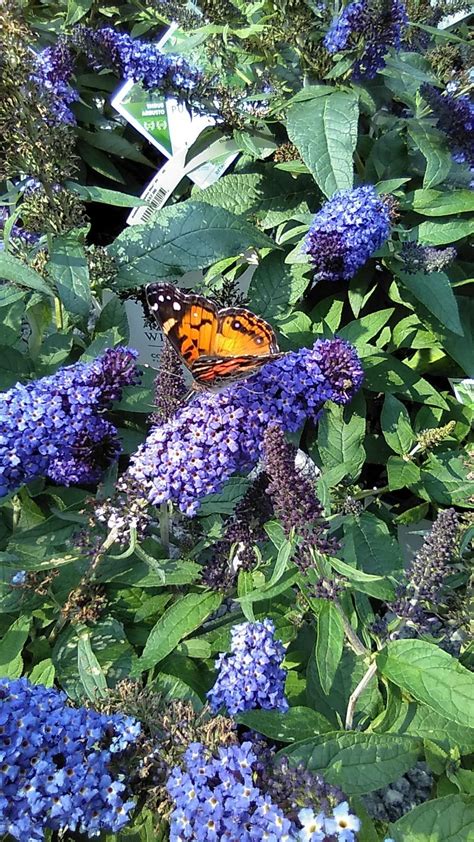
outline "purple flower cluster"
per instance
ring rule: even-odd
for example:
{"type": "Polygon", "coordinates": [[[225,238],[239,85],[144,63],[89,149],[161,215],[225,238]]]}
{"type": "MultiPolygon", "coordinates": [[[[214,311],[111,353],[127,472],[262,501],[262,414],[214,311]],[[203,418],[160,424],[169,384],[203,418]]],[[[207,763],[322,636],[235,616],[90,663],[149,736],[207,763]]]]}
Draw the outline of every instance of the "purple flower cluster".
{"type": "Polygon", "coordinates": [[[8,391],[0,394],[0,498],[36,476],[45,476],[64,484],[96,482],[100,477],[103,470],[120,451],[116,428],[103,418],[103,412],[115,400],[120,399],[123,386],[137,383],[138,375],[135,360],[138,353],[125,347],[107,350],[102,356],[90,363],[79,363],[59,370],[54,374],[25,385],[17,384],[8,391]]]}
{"type": "Polygon", "coordinates": [[[454,92],[447,91],[442,93],[432,85],[425,83],[420,87],[420,92],[431,108],[436,119],[436,126],[446,134],[452,144],[452,156],[454,161],[458,163],[467,163],[470,167],[474,167],[474,103],[468,94],[456,96],[454,92]]]}
{"type": "Polygon", "coordinates": [[[324,39],[324,45],[329,53],[333,54],[345,49],[357,49],[358,57],[354,63],[352,75],[354,79],[372,79],[385,64],[384,57],[391,46],[396,50],[400,50],[403,31],[408,22],[405,3],[401,0],[353,0],[333,22],[324,39]]]}
{"type": "Polygon", "coordinates": [[[325,401],[330,400],[340,404],[348,403],[361,384],[363,377],[360,361],[353,347],[341,339],[316,341],[315,346],[286,354],[281,358],[266,365],[253,377],[218,394],[200,393],[167,422],[154,428],[145,442],[131,460],[130,474],[141,484],[151,503],[156,505],[169,500],[175,502],[184,513],[191,515],[197,511],[200,499],[209,493],[218,491],[234,472],[253,468],[262,454],[264,433],[268,425],[276,423],[289,433],[298,430],[307,418],[317,419],[325,401]]]}
{"type": "Polygon", "coordinates": [[[128,822],[130,810],[135,806],[133,801],[124,801],[125,785],[121,776],[110,769],[116,757],[136,741],[140,731],[140,724],[130,717],[101,714],[91,709],[70,707],[63,692],[30,683],[24,678],[16,680],[0,677],[0,835],[7,834],[21,842],[43,840],[45,829],[77,831],[91,836],[99,835],[101,831],[116,832],[128,822]]]}
{"type": "Polygon", "coordinates": [[[104,27],[96,30],[83,26],[77,27],[72,37],[74,44],[85,52],[92,67],[96,70],[112,65],[118,74],[127,79],[142,83],[146,89],[171,90],[177,93],[189,93],[201,79],[200,71],[188,63],[183,57],[164,53],[153,43],[133,38],[128,34],[119,32],[111,27],[104,27]]]}
{"type": "Polygon", "coordinates": [[[409,620],[416,624],[423,623],[427,615],[427,607],[438,604],[444,597],[443,586],[446,579],[454,572],[452,563],[456,550],[456,540],[459,528],[459,522],[458,517],[454,509],[450,508],[439,512],[436,520],[427,534],[420,549],[415,555],[406,571],[404,583],[400,586],[397,601],[391,605],[392,610],[399,616],[409,620]]]}
{"type": "Polygon", "coordinates": [[[219,748],[217,756],[213,756],[201,743],[190,744],[184,755],[184,769],[175,766],[167,780],[167,790],[176,805],[170,817],[170,842],[183,842],[187,840],[225,840],[229,842],[254,842],[265,839],[274,840],[288,840],[291,823],[277,806],[254,783],[254,768],[258,760],[251,742],[219,748]]]}
{"type": "Polygon", "coordinates": [[[284,695],[284,685],[286,677],[286,670],[281,668],[285,653],[282,643],[274,639],[275,625],[270,619],[255,623],[245,622],[232,628],[231,637],[231,654],[222,653],[216,661],[216,668],[220,672],[213,687],[207,694],[211,709],[216,712],[225,707],[229,715],[259,707],[265,709],[288,710],[288,703],[284,695]]]}
{"type": "Polygon", "coordinates": [[[69,83],[74,69],[73,55],[61,39],[54,47],[47,47],[36,55],[36,67],[32,76],[32,80],[38,87],[41,92],[46,92],[50,97],[50,110],[53,122],[74,125],[76,121],[75,117],[69,106],[80,98],[77,92],[69,83]]]}
{"type": "Polygon", "coordinates": [[[354,189],[336,193],[323,206],[315,216],[305,240],[304,251],[309,254],[314,267],[316,280],[350,280],[378,248],[388,239],[390,232],[390,208],[377,193],[372,185],[365,185],[354,189]]]}
{"type": "Polygon", "coordinates": [[[410,273],[425,272],[423,273],[441,272],[455,260],[457,256],[457,251],[455,247],[448,247],[444,249],[440,249],[430,246],[423,246],[415,241],[406,241],[402,246],[400,252],[400,256],[404,264],[404,271],[410,273]]]}

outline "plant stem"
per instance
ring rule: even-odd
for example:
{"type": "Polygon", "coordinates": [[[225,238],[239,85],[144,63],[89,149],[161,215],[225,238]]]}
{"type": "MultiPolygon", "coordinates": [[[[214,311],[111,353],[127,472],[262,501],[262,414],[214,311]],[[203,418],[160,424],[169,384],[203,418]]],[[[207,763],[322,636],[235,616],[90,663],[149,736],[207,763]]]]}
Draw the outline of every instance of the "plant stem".
{"type": "Polygon", "coordinates": [[[345,729],[350,730],[352,729],[355,706],[357,701],[376,673],[377,669],[378,668],[375,659],[368,668],[365,674],[350,696],[349,699],[346,713],[345,724],[345,729]]]}
{"type": "Polygon", "coordinates": [[[369,651],[362,643],[350,624],[338,600],[334,598],[333,602],[339,613],[344,626],[344,632],[349,643],[357,655],[368,655],[369,651]]]}
{"type": "Polygon", "coordinates": [[[160,503],[159,515],[160,529],[160,539],[163,546],[166,552],[169,553],[170,538],[170,534],[169,530],[170,522],[168,506],[168,502],[160,503]]]}

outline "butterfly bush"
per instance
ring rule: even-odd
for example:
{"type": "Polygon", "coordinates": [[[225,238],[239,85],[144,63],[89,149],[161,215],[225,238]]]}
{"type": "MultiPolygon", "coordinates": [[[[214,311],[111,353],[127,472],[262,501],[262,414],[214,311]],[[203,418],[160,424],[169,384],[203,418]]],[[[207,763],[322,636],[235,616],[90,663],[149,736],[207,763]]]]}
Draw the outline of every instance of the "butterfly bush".
{"type": "Polygon", "coordinates": [[[8,834],[21,842],[43,840],[45,829],[60,831],[75,831],[96,837],[103,831],[116,832],[128,822],[135,802],[126,799],[126,786],[120,774],[111,768],[119,766],[120,754],[136,741],[140,733],[140,724],[132,718],[120,714],[106,715],[83,707],[75,708],[68,705],[66,694],[55,689],[29,683],[25,678],[14,680],[0,677],[0,835],[8,834]]]}
{"type": "Polygon", "coordinates": [[[274,842],[338,842],[355,842],[361,821],[350,812],[347,801],[342,800],[340,791],[326,784],[322,778],[299,767],[295,769],[288,766],[285,757],[275,763],[274,751],[254,739],[219,748],[213,753],[201,743],[191,743],[183,756],[183,765],[174,767],[168,778],[167,790],[175,806],[170,816],[170,842],[183,842],[187,840],[225,840],[229,842],[260,842],[265,839],[274,842]],[[298,809],[300,803],[313,805],[298,809]]]}
{"type": "Polygon", "coordinates": [[[277,422],[286,432],[296,432],[307,418],[317,419],[325,401],[331,400],[339,404],[347,404],[361,385],[363,374],[359,358],[351,345],[340,339],[316,341],[313,347],[289,353],[262,368],[255,376],[218,394],[202,392],[166,423],[156,426],[131,460],[130,474],[143,488],[151,503],[156,505],[173,500],[185,514],[192,515],[198,510],[201,498],[210,493],[219,491],[227,479],[235,472],[252,468],[262,455],[264,433],[269,424],[277,422]]]}
{"type": "Polygon", "coordinates": [[[456,95],[457,84],[452,82],[454,89],[446,90],[443,94],[435,86],[425,83],[420,86],[420,92],[431,108],[436,119],[436,126],[447,135],[452,145],[452,156],[454,161],[458,163],[466,163],[474,169],[474,103],[468,94],[456,95]]]}
{"type": "Polygon", "coordinates": [[[351,190],[338,192],[327,201],[315,216],[304,243],[304,251],[309,254],[315,273],[315,280],[350,280],[380,246],[388,239],[390,232],[390,207],[377,193],[373,185],[366,185],[351,190]]]}
{"type": "Polygon", "coordinates": [[[230,715],[258,707],[265,709],[275,709],[283,712],[288,709],[288,703],[284,695],[284,685],[287,671],[280,667],[286,653],[281,641],[275,641],[275,625],[269,618],[262,622],[251,623],[246,622],[233,627],[231,634],[231,654],[225,653],[221,654],[216,662],[218,677],[213,687],[207,695],[212,711],[217,712],[221,707],[225,707],[230,715]]]}
{"type": "Polygon", "coordinates": [[[72,54],[64,42],[60,40],[54,47],[48,47],[39,52],[35,58],[36,66],[32,75],[32,79],[41,91],[50,94],[50,111],[52,123],[63,123],[73,125],[77,122],[69,106],[79,99],[79,93],[69,84],[74,70],[74,62],[72,54]]]}
{"type": "Polygon", "coordinates": [[[146,89],[171,89],[179,94],[192,91],[201,78],[201,73],[181,56],[163,53],[156,45],[117,31],[111,27],[103,27],[95,30],[84,26],[76,27],[71,41],[85,53],[93,69],[98,71],[112,64],[116,72],[125,79],[131,79],[135,82],[141,82],[146,89]]]}
{"type": "Polygon", "coordinates": [[[101,477],[103,470],[120,452],[120,445],[115,427],[103,417],[104,410],[121,397],[123,387],[138,382],[138,372],[135,363],[137,352],[126,348],[109,349],[92,363],[80,363],[57,370],[54,374],[26,384],[18,384],[0,395],[0,496],[4,496],[35,477],[46,476],[65,485],[96,482],[101,477]]]}
{"type": "Polygon", "coordinates": [[[384,57],[390,48],[400,49],[403,32],[408,22],[405,3],[399,0],[355,0],[345,7],[340,16],[334,20],[324,39],[324,45],[330,54],[334,54],[346,49],[351,49],[358,46],[361,39],[363,44],[362,55],[354,61],[352,75],[353,79],[372,79],[385,65],[384,57]]]}

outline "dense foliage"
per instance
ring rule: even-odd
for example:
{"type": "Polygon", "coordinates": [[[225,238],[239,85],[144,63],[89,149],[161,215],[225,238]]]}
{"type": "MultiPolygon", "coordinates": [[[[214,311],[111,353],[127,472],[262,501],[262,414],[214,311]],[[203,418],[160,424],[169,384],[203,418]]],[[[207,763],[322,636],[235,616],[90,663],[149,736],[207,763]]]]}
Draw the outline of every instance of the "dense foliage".
{"type": "Polygon", "coordinates": [[[6,840],[76,839],[101,834],[103,840],[246,840],[468,842],[474,829],[472,586],[474,463],[469,437],[474,408],[473,267],[468,238],[474,231],[472,57],[467,4],[406,0],[353,0],[344,6],[300,0],[214,0],[117,4],[55,2],[0,5],[1,234],[0,269],[0,832],[6,840]],[[221,391],[186,397],[188,383],[171,345],[156,353],[159,336],[145,302],[144,286],[161,280],[192,287],[221,306],[244,305],[273,325],[283,354],[251,377],[221,391]],[[200,133],[171,142],[176,177],[155,207],[139,196],[167,157],[115,109],[110,100],[127,79],[155,105],[161,95],[203,124],[200,133]],[[126,224],[131,209],[144,214],[138,224],[126,224]],[[159,41],[173,21],[180,27],[167,41],[159,41]],[[222,170],[210,185],[201,179],[215,167],[222,170]]]}

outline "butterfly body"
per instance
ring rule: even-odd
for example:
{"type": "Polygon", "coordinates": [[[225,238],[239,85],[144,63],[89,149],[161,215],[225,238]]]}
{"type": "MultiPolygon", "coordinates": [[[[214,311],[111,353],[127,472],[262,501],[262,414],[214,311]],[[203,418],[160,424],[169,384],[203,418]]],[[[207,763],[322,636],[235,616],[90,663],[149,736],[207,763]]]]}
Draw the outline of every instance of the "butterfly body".
{"type": "Polygon", "coordinates": [[[241,307],[219,309],[210,301],[201,295],[184,293],[169,283],[150,284],[145,291],[150,309],[164,333],[193,376],[195,389],[218,390],[225,386],[256,373],[261,366],[282,356],[273,329],[268,323],[245,308],[241,307]]]}

